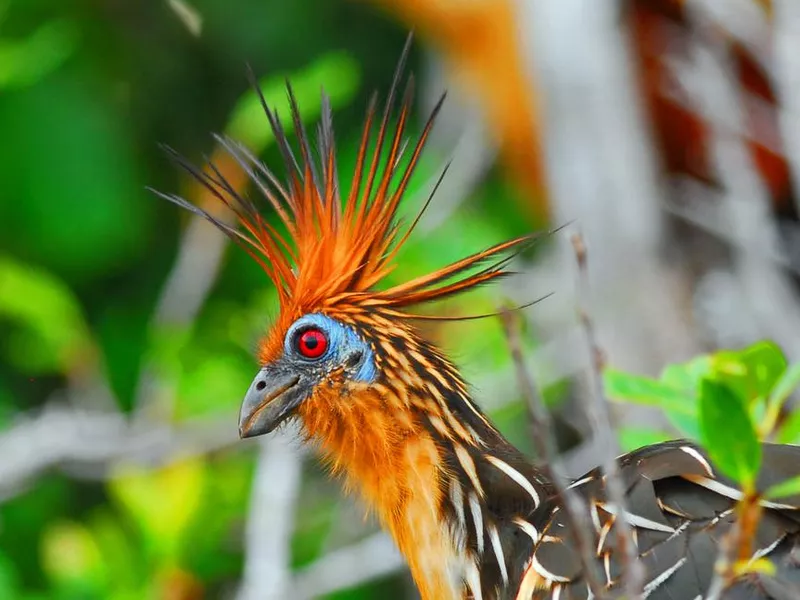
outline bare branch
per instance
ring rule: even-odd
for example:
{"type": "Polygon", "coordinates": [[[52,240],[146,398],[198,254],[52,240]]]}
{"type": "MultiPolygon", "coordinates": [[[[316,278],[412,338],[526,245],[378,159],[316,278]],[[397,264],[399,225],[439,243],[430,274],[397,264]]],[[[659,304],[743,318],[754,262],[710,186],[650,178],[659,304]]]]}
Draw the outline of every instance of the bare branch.
{"type": "MultiPolygon", "coordinates": [[[[602,455],[602,467],[609,499],[617,508],[617,533],[624,557],[623,576],[626,589],[631,598],[641,598],[645,575],[643,566],[638,559],[638,554],[631,525],[627,517],[625,494],[625,489],[619,473],[617,458],[618,445],[613,437],[612,421],[607,401],[604,396],[602,377],[604,359],[595,337],[594,329],[585,307],[581,305],[579,309],[579,317],[584,330],[586,342],[592,359],[589,371],[589,392],[586,396],[587,402],[586,411],[589,418],[595,435],[605,439],[598,448],[602,455]]],[[[585,291],[587,252],[582,238],[576,234],[572,238],[581,282],[578,287],[579,292],[585,291]]],[[[584,294],[578,293],[579,303],[584,294]]]]}
{"type": "Polygon", "coordinates": [[[550,416],[526,366],[522,352],[519,331],[519,323],[515,321],[516,313],[504,311],[501,315],[505,333],[516,371],[520,388],[526,400],[535,432],[533,438],[537,453],[541,461],[541,467],[558,492],[564,503],[564,510],[570,524],[574,542],[580,554],[588,582],[595,597],[603,597],[604,589],[596,560],[592,551],[592,541],[587,533],[593,530],[589,518],[588,508],[579,496],[567,487],[568,480],[563,468],[554,436],[550,416]]]}
{"type": "Polygon", "coordinates": [[[202,33],[203,19],[198,11],[184,0],[167,0],[169,8],[173,11],[176,16],[191,34],[195,37],[199,37],[202,33]]]}
{"type": "Polygon", "coordinates": [[[357,543],[332,552],[303,569],[297,574],[291,594],[286,596],[299,600],[318,598],[337,591],[351,587],[398,572],[406,566],[403,559],[391,540],[385,533],[377,533],[357,543]]]}
{"type": "Polygon", "coordinates": [[[94,478],[106,476],[110,466],[117,462],[142,463],[154,466],[165,464],[184,456],[208,453],[231,445],[238,440],[235,424],[219,417],[198,419],[175,427],[134,422],[117,413],[90,412],[53,405],[34,418],[27,417],[0,436],[0,498],[17,494],[28,480],[46,470],[57,466],[68,465],[73,474],[94,478]]]}
{"type": "Polygon", "coordinates": [[[238,596],[239,600],[268,600],[285,598],[291,579],[291,540],[294,529],[296,500],[300,490],[302,461],[300,451],[289,442],[298,435],[293,427],[262,438],[256,476],[253,486],[245,539],[246,544],[243,583],[238,596]]]}
{"type": "Polygon", "coordinates": [[[735,547],[735,541],[738,536],[739,528],[738,522],[735,522],[720,541],[718,555],[714,565],[714,575],[709,585],[705,600],[720,600],[722,594],[730,581],[730,573],[735,547]]]}

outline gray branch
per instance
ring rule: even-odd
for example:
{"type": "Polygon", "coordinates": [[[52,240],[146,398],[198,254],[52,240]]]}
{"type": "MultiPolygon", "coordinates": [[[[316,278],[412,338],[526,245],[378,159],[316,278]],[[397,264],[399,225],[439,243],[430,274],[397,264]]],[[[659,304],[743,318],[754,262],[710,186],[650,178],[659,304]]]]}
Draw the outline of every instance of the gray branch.
{"type": "Polygon", "coordinates": [[[287,589],[291,581],[291,540],[294,529],[296,500],[300,490],[302,458],[296,444],[290,442],[298,436],[294,426],[262,438],[256,475],[252,490],[245,537],[246,555],[242,587],[238,596],[239,600],[268,600],[285,598],[287,589]]]}
{"type": "Polygon", "coordinates": [[[287,596],[298,600],[313,599],[399,572],[405,565],[402,557],[389,537],[384,533],[376,533],[355,544],[333,551],[297,573],[291,594],[287,596]]]}
{"type": "Polygon", "coordinates": [[[158,425],[129,420],[119,413],[92,412],[52,405],[36,417],[26,416],[0,436],[0,498],[16,494],[31,479],[48,469],[64,465],[69,467],[74,474],[90,477],[105,477],[111,465],[121,461],[157,466],[168,463],[180,457],[207,453],[229,446],[238,440],[235,419],[228,421],[218,417],[198,419],[176,426],[158,425]]]}

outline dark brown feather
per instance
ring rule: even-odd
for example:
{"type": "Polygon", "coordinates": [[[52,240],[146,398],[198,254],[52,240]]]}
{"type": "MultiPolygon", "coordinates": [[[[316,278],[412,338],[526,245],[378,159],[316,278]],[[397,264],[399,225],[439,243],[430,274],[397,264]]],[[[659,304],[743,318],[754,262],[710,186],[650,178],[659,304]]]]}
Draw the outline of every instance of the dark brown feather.
{"type": "MultiPolygon", "coordinates": [[[[702,450],[689,442],[675,441],[644,448],[620,458],[621,476],[626,486],[627,510],[635,528],[638,551],[646,572],[645,599],[650,600],[692,600],[705,597],[712,579],[721,539],[734,522],[737,487],[732,481],[716,473],[702,450]]],[[[800,597],[800,498],[781,499],[784,506],[764,509],[753,540],[754,557],[766,556],[777,568],[774,577],[757,574],[748,575],[723,593],[722,599],[783,600],[800,597]]],[[[515,557],[517,562],[543,575],[552,574],[548,587],[527,598],[588,598],[589,593],[578,553],[572,546],[571,523],[563,518],[559,498],[550,497],[545,511],[541,509],[527,519],[544,539],[533,547],[534,562],[524,553],[515,557]]],[[[571,486],[593,509],[597,560],[610,591],[621,593],[621,553],[616,544],[614,507],[609,506],[602,474],[596,469],[571,486]]],[[[764,449],[764,467],[758,484],[763,487],[800,473],[800,447],[765,444],[764,449]]],[[[498,598],[518,598],[516,589],[498,598]]]]}

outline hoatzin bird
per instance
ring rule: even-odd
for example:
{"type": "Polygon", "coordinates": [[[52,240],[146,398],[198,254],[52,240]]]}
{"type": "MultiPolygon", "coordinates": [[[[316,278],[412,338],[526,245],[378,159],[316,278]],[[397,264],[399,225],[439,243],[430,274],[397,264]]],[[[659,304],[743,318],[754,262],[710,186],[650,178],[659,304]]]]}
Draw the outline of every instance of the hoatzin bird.
{"type": "MultiPolygon", "coordinates": [[[[480,599],[583,599],[600,597],[574,544],[561,498],[545,473],[506,440],[472,399],[469,387],[451,361],[419,331],[419,319],[440,318],[415,312],[413,307],[464,292],[503,277],[509,258],[532,240],[530,236],[505,241],[433,272],[393,286],[380,286],[417,221],[403,228],[395,217],[444,95],[403,162],[404,136],[413,95],[413,79],[409,79],[396,120],[392,116],[408,44],[382,114],[373,151],[369,149],[376,112],[374,98],[368,109],[351,188],[347,192],[339,187],[330,105],[324,96],[316,159],[289,86],[293,125],[299,141],[299,156],[291,147],[280,121],[258,92],[289,173],[283,181],[246,149],[230,140],[219,138],[248,175],[258,194],[280,222],[271,222],[214,167],[202,171],[174,153],[178,162],[237,216],[241,229],[232,227],[175,194],[162,196],[212,221],[260,264],[277,289],[281,311],[258,352],[260,368],[243,401],[239,425],[242,438],[268,434],[288,419],[298,418],[308,439],[316,443],[334,473],[342,475],[347,487],[358,491],[402,551],[423,600],[480,599]]],[[[607,498],[604,474],[594,470],[569,486],[588,506],[594,543],[590,551],[603,589],[619,589],[622,560],[615,524],[622,513],[633,528],[636,550],[644,569],[643,596],[651,600],[690,600],[705,597],[721,537],[732,526],[737,487],[718,473],[700,448],[683,440],[644,448],[618,459],[628,501],[623,513],[607,498]]],[[[781,579],[749,574],[727,590],[725,598],[800,599],[790,586],[800,579],[800,497],[789,497],[780,504],[766,504],[753,539],[754,556],[771,558],[781,579]]],[[[762,485],[800,472],[800,447],[766,445],[762,485]]]]}

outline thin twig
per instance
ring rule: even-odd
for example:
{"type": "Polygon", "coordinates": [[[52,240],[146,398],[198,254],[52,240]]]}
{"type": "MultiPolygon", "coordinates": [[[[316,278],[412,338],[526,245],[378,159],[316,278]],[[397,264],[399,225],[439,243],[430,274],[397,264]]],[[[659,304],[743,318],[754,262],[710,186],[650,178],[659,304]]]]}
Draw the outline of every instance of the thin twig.
{"type": "Polygon", "coordinates": [[[609,499],[617,509],[616,529],[624,561],[622,574],[626,590],[631,598],[641,598],[645,577],[644,566],[640,563],[631,525],[628,521],[624,486],[620,476],[617,460],[614,450],[617,446],[613,438],[613,431],[611,415],[603,392],[602,371],[604,367],[604,358],[597,342],[593,326],[586,308],[581,302],[581,298],[585,298],[587,275],[587,251],[581,235],[575,234],[571,238],[577,262],[579,277],[578,292],[579,304],[578,311],[590,356],[591,366],[589,370],[589,393],[585,395],[587,402],[587,413],[595,435],[606,438],[607,443],[599,444],[598,451],[602,453],[602,468],[605,474],[605,481],[609,499]]]}
{"type": "Polygon", "coordinates": [[[509,311],[502,311],[501,317],[507,341],[515,367],[520,388],[527,403],[535,433],[533,440],[545,474],[556,489],[564,504],[564,513],[569,523],[574,543],[581,557],[588,584],[594,596],[599,598],[603,596],[604,590],[597,561],[592,551],[593,542],[588,533],[593,530],[589,518],[588,508],[580,497],[565,485],[568,480],[561,463],[549,413],[530,374],[526,368],[520,342],[519,322],[515,322],[516,313],[509,311]]]}
{"type": "Polygon", "coordinates": [[[203,26],[203,19],[198,11],[184,0],[167,0],[167,4],[181,22],[194,37],[198,37],[201,35],[203,26]]]}
{"type": "Polygon", "coordinates": [[[719,545],[719,551],[714,566],[714,574],[704,600],[720,600],[721,595],[729,584],[732,562],[739,530],[739,524],[737,520],[722,538],[719,545]]]}

